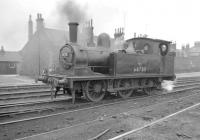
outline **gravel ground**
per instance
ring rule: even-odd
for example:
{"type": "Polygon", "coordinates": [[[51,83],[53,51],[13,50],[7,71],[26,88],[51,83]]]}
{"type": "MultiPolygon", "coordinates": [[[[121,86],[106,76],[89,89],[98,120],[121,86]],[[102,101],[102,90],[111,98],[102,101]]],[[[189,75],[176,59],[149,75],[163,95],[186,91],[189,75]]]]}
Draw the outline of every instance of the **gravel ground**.
{"type": "MultiPolygon", "coordinates": [[[[67,115],[58,117],[54,117],[50,119],[45,119],[41,121],[35,121],[23,123],[16,124],[13,126],[7,125],[9,126],[0,126],[0,139],[7,140],[11,139],[18,138],[43,132],[55,130],[55,131],[51,133],[47,133],[47,135],[38,135],[38,137],[33,137],[28,139],[47,139],[80,140],[85,140],[97,135],[107,129],[111,130],[100,139],[107,139],[115,136],[148,123],[158,118],[166,115],[181,108],[175,107],[174,109],[174,103],[170,103],[165,106],[161,106],[155,107],[154,112],[152,107],[144,107],[150,104],[155,104],[157,101],[157,99],[153,99],[151,100],[147,100],[143,101],[143,105],[139,104],[137,107],[138,102],[137,103],[133,102],[132,104],[121,105],[115,105],[115,107],[109,108],[100,109],[89,112],[73,114],[73,116],[67,115]],[[87,123],[83,125],[79,125],[78,124],[85,121],[94,120],[94,119],[99,120],[94,123],[87,123]],[[133,105],[135,109],[131,112],[114,115],[122,111],[127,111],[133,109],[133,105]],[[70,128],[63,128],[62,130],[56,131],[56,129],[64,127],[69,127],[73,125],[78,125],[78,126],[70,128]],[[110,114],[113,117],[107,118],[110,114]]],[[[5,85],[13,85],[17,84],[22,85],[26,83],[32,84],[33,82],[32,80],[27,78],[23,78],[19,76],[9,76],[13,79],[6,79],[6,77],[0,76],[0,80],[3,77],[6,82],[1,82],[0,86],[5,85]]],[[[145,139],[145,135],[140,135],[139,131],[136,136],[132,137],[138,139],[140,138],[145,139]]],[[[193,74],[187,74],[190,76],[196,76],[200,74],[198,72],[193,74]]],[[[184,77],[184,74],[182,75],[179,74],[177,77],[184,77]]],[[[186,104],[186,106],[193,104],[191,102],[186,104]]],[[[199,98],[195,98],[200,101],[200,96],[199,98]]],[[[147,139],[152,137],[146,137],[147,139]]],[[[179,139],[182,138],[180,135],[179,139]]],[[[173,139],[174,138],[168,138],[173,139]]]]}
{"type": "Polygon", "coordinates": [[[186,111],[165,121],[162,122],[150,127],[143,129],[125,139],[129,140],[173,140],[200,140],[200,107],[197,107],[197,108],[186,111]]]}
{"type": "MultiPolygon", "coordinates": [[[[171,101],[167,103],[163,104],[158,104],[155,99],[153,105],[147,106],[147,99],[146,101],[146,105],[141,106],[135,109],[131,109],[126,113],[113,114],[111,118],[106,115],[98,114],[102,117],[97,118],[97,121],[83,124],[81,125],[77,124],[77,126],[70,127],[70,123],[72,126],[73,120],[74,118],[75,120],[75,116],[72,117],[68,116],[65,121],[69,123],[67,128],[65,128],[58,130],[53,131],[53,132],[33,137],[29,137],[28,139],[31,139],[36,140],[41,139],[70,140],[86,140],[91,138],[102,132],[107,129],[110,129],[110,131],[104,135],[101,139],[107,139],[139,127],[166,116],[177,111],[192,105],[195,103],[200,102],[200,95],[197,94],[197,95],[189,97],[183,100],[171,101]]],[[[99,109],[97,112],[97,110],[88,114],[87,112],[86,116],[90,117],[95,116],[95,112],[98,113],[99,109]]],[[[55,119],[55,121],[54,126],[56,130],[59,126],[55,119]]],[[[26,126],[20,125],[22,126],[17,126],[21,129],[28,126],[26,126]]],[[[35,130],[29,129],[31,130],[24,132],[28,133],[35,130]]],[[[45,124],[51,121],[46,120],[45,124]]],[[[82,114],[77,114],[76,118],[77,117],[82,114]]],[[[115,106],[116,110],[117,106],[115,106]]],[[[52,121],[51,123],[53,126],[52,121]]],[[[112,112],[111,109],[110,112],[112,112]]],[[[143,103],[145,102],[144,100],[143,103]]],[[[104,111],[106,110],[105,108],[104,111]]]]}
{"type": "Polygon", "coordinates": [[[35,79],[29,78],[31,77],[16,75],[0,75],[0,87],[3,86],[12,86],[27,85],[33,85],[42,84],[41,82],[35,83],[35,79]]]}

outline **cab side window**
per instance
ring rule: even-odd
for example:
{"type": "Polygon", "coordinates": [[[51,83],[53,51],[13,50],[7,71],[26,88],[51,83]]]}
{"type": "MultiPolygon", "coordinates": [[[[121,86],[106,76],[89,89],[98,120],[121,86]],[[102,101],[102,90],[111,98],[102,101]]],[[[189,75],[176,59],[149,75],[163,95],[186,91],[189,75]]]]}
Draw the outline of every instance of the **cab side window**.
{"type": "Polygon", "coordinates": [[[160,50],[160,54],[163,56],[165,56],[168,52],[168,45],[164,43],[161,43],[159,46],[160,50]]]}
{"type": "Polygon", "coordinates": [[[143,50],[142,50],[144,54],[152,54],[153,53],[152,48],[147,42],[143,47],[143,50]]]}

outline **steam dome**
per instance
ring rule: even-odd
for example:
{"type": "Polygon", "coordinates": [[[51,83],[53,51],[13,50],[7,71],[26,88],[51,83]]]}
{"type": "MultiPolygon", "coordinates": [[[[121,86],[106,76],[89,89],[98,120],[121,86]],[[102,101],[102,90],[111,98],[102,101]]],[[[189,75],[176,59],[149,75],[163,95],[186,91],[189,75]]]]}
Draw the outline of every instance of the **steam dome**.
{"type": "Polygon", "coordinates": [[[106,33],[102,33],[98,36],[97,41],[97,46],[104,47],[110,47],[111,42],[110,44],[110,38],[108,34],[106,33]]]}

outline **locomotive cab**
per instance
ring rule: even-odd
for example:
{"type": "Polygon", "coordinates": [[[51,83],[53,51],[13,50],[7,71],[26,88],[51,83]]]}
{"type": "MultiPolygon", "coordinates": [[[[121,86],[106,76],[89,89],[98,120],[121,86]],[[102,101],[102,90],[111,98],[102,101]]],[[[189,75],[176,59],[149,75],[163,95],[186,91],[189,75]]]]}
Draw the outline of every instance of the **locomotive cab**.
{"type": "Polygon", "coordinates": [[[126,53],[119,53],[115,54],[116,62],[115,71],[114,75],[119,74],[143,74],[148,75],[157,74],[166,75],[170,74],[174,75],[174,59],[175,53],[169,51],[171,42],[163,40],[147,38],[133,38],[128,40],[125,42],[129,45],[128,46],[124,52],[126,53]]]}
{"type": "Polygon", "coordinates": [[[133,38],[126,41],[128,44],[128,46],[129,50],[133,50],[133,52],[140,54],[146,54],[161,55],[163,56],[167,54],[169,50],[170,44],[171,42],[163,40],[147,38],[137,37],[139,38],[133,38]]]}

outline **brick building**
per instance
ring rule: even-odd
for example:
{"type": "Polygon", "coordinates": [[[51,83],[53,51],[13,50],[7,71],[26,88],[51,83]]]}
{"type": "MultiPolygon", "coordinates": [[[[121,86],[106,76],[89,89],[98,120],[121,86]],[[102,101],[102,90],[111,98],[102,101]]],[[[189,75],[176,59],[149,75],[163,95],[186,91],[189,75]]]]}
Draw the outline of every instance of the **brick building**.
{"type": "Polygon", "coordinates": [[[2,45],[0,52],[0,72],[1,76],[3,74],[18,74],[20,70],[20,63],[22,58],[21,57],[18,52],[6,51],[5,51],[3,46],[2,45]]]}
{"type": "MultiPolygon", "coordinates": [[[[58,67],[59,63],[59,52],[60,48],[69,40],[68,30],[67,32],[68,26],[66,22],[66,30],[62,30],[52,29],[45,27],[44,23],[44,19],[43,19],[41,14],[37,14],[36,25],[36,30],[37,31],[33,32],[33,22],[30,15],[28,25],[28,41],[20,52],[20,55],[21,53],[23,59],[20,73],[21,75],[36,76],[40,75],[44,68],[50,69],[54,69],[58,67]]],[[[85,46],[94,47],[97,42],[97,36],[93,36],[93,29],[92,20],[90,20],[90,21],[83,25],[79,25],[78,36],[78,43],[85,46]]],[[[111,42],[112,44],[112,39],[111,42]]]]}
{"type": "Polygon", "coordinates": [[[19,73],[23,75],[36,76],[40,74],[44,68],[51,68],[56,67],[54,66],[58,64],[58,58],[59,50],[62,45],[66,43],[67,39],[67,32],[62,30],[52,29],[46,28],[44,25],[44,19],[43,19],[41,14],[37,14],[36,24],[37,22],[36,29],[36,30],[33,34],[33,23],[30,15],[30,18],[29,16],[28,29],[28,41],[20,52],[22,56],[23,59],[21,67],[21,72],[19,73]]]}

